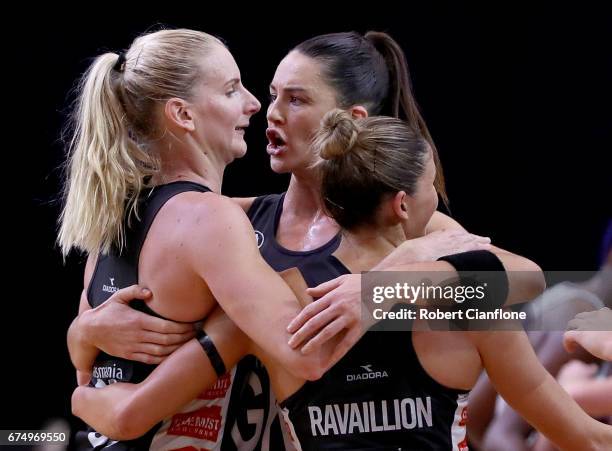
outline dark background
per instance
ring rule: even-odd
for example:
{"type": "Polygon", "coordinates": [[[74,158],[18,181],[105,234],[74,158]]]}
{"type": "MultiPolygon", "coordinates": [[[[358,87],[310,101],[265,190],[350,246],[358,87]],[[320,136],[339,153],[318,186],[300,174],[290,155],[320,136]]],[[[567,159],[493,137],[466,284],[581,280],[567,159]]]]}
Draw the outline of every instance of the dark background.
{"type": "MultiPolygon", "coordinates": [[[[5,122],[5,137],[17,138],[6,145],[4,213],[7,276],[4,281],[3,335],[2,392],[4,402],[0,429],[41,427],[46,418],[69,416],[69,400],[75,381],[65,345],[65,333],[77,310],[84,258],[73,254],[64,265],[55,241],[63,152],[60,131],[69,110],[70,88],[96,55],[125,48],[137,35],[160,24],[198,29],[224,37],[242,70],[244,84],[267,106],[268,84],[280,59],[297,43],[316,34],[339,31],[387,30],[406,51],[417,99],[439,149],[445,171],[453,216],[472,232],[489,236],[500,246],[529,257],[548,270],[589,270],[597,268],[599,241],[610,215],[610,151],[612,118],[610,112],[611,55],[610,16],[598,10],[545,8],[516,11],[480,11],[462,6],[427,8],[406,3],[402,11],[381,8],[377,14],[354,8],[351,14],[326,13],[304,3],[298,11],[266,6],[250,12],[235,4],[221,5],[223,12],[189,10],[175,15],[144,13],[128,18],[120,5],[87,14],[87,19],[45,17],[29,24],[28,31],[9,35],[4,67],[11,80],[5,84],[5,111],[16,121],[5,122]]],[[[228,168],[223,191],[229,195],[254,195],[283,191],[289,178],[271,173],[265,151],[265,112],[254,117],[247,135],[249,154],[228,168]]]]}

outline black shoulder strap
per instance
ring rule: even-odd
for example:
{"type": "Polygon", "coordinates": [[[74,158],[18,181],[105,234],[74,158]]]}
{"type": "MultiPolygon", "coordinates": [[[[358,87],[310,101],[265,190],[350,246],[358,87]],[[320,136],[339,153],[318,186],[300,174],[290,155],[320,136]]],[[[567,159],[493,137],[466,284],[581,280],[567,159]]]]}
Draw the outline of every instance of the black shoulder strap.
{"type": "Polygon", "coordinates": [[[194,182],[184,181],[179,181],[152,188],[148,196],[141,199],[141,204],[138,209],[143,213],[140,219],[140,226],[134,228],[132,234],[128,230],[128,254],[127,254],[137,266],[141,250],[149,230],[156,216],[165,203],[173,197],[181,193],[193,191],[202,193],[211,191],[208,187],[194,182]],[[134,252],[131,256],[129,252],[134,252]]]}

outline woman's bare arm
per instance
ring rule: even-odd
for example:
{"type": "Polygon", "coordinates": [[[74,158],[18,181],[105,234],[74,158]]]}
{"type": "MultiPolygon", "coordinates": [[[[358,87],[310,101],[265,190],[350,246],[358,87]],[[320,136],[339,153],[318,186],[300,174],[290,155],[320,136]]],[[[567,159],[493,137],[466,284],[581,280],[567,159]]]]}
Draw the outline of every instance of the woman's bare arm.
{"type": "Polygon", "coordinates": [[[319,378],[331,365],[332,346],[325,346],[318,352],[307,356],[287,345],[290,337],[286,327],[302,308],[291,289],[275,271],[264,261],[257,248],[253,229],[245,214],[236,204],[226,197],[208,194],[203,202],[201,193],[185,193],[185,207],[189,212],[179,226],[184,228],[178,233],[189,245],[184,248],[191,265],[196,273],[205,281],[218,303],[232,320],[259,346],[296,376],[309,380],[319,378]]]}
{"type": "Polygon", "coordinates": [[[604,449],[602,445],[612,443],[612,428],[596,421],[587,415],[540,364],[524,332],[520,331],[501,331],[495,330],[487,332],[474,332],[470,333],[479,352],[485,368],[493,384],[502,397],[534,427],[562,449],[604,449]]]}
{"type": "MultiPolygon", "coordinates": [[[[169,417],[195,398],[204,390],[210,387],[217,381],[218,377],[209,359],[198,341],[194,339],[189,341],[166,359],[142,382],[137,384],[117,383],[102,388],[78,387],[72,395],[72,411],[97,431],[116,440],[130,440],[141,436],[163,419],[169,417]]],[[[250,341],[223,312],[219,306],[209,316],[204,324],[204,329],[215,345],[227,369],[231,370],[240,359],[249,352],[250,341]]]]}

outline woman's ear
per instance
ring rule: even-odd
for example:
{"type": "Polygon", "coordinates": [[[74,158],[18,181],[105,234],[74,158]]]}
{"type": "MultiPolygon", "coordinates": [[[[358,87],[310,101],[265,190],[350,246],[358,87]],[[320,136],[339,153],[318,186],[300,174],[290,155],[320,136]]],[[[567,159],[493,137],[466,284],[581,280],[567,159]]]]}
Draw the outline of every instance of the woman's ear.
{"type": "Polygon", "coordinates": [[[400,191],[395,194],[392,201],[392,205],[393,211],[397,217],[403,220],[407,220],[409,216],[408,197],[409,197],[404,191],[400,191]]]}
{"type": "Polygon", "coordinates": [[[348,110],[354,119],[359,119],[366,118],[368,117],[368,113],[366,108],[361,105],[357,105],[353,106],[348,110]]]}
{"type": "Polygon", "coordinates": [[[165,119],[171,124],[172,128],[177,127],[186,131],[195,132],[195,123],[193,115],[188,103],[184,100],[179,98],[170,98],[165,102],[164,113],[165,119]]]}

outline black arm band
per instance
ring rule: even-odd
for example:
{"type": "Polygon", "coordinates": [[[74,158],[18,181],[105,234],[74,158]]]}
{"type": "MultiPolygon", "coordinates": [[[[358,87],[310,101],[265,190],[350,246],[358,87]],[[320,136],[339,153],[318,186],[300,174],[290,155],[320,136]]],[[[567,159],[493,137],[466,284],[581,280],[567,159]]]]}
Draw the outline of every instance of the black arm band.
{"type": "Polygon", "coordinates": [[[509,289],[509,284],[507,275],[504,267],[501,261],[496,255],[489,251],[483,250],[478,250],[445,256],[438,259],[440,261],[445,261],[452,265],[459,274],[461,284],[466,286],[483,285],[486,283],[487,303],[486,307],[492,309],[500,308],[505,305],[509,289]]]}
{"type": "Polygon", "coordinates": [[[211,339],[204,330],[201,329],[200,328],[196,334],[196,338],[202,347],[215,371],[218,377],[220,377],[226,373],[226,368],[224,363],[221,357],[218,352],[216,347],[211,339]]]}

